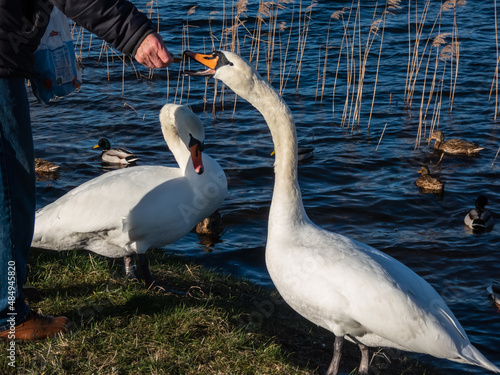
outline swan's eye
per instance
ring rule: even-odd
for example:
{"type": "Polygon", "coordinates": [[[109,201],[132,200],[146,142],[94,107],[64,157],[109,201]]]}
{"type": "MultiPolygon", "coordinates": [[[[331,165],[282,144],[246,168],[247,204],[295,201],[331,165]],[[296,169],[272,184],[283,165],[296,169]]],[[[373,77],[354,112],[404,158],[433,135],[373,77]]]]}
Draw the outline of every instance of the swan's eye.
{"type": "Polygon", "coordinates": [[[197,148],[199,151],[203,151],[204,149],[204,141],[203,143],[198,140],[195,138],[190,134],[189,133],[190,138],[189,147],[190,148],[194,146],[197,146],[197,148]]]}

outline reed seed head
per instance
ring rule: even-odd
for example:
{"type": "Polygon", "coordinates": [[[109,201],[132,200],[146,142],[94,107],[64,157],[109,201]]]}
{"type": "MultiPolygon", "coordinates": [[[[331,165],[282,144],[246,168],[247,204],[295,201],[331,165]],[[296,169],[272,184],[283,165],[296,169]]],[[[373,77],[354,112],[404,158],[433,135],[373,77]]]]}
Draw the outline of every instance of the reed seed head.
{"type": "Polygon", "coordinates": [[[248,0],[238,0],[238,1],[236,4],[236,15],[239,16],[247,11],[247,8],[248,0]]]}
{"type": "Polygon", "coordinates": [[[401,8],[400,4],[401,0],[387,0],[386,5],[386,9],[397,9],[401,8]]]}
{"type": "Polygon", "coordinates": [[[346,12],[345,11],[344,9],[340,10],[339,10],[335,12],[331,15],[331,19],[332,18],[339,20],[344,16],[342,15],[346,12]]]}
{"type": "Polygon", "coordinates": [[[195,5],[193,6],[189,9],[187,14],[188,16],[195,13],[196,9],[199,6],[195,5]]]}
{"type": "Polygon", "coordinates": [[[315,0],[304,10],[307,12],[311,12],[313,7],[317,5],[317,1],[315,0]]]}
{"type": "Polygon", "coordinates": [[[447,44],[441,51],[439,58],[443,61],[445,61],[451,59],[456,53],[458,46],[458,42],[454,42],[447,44]]]}
{"type": "Polygon", "coordinates": [[[441,7],[441,11],[446,11],[455,9],[457,7],[462,7],[466,5],[466,0],[446,0],[441,7]]]}
{"type": "Polygon", "coordinates": [[[451,33],[440,33],[434,38],[433,43],[432,42],[433,47],[438,47],[445,44],[446,43],[445,39],[451,35],[451,33]]]}
{"type": "Polygon", "coordinates": [[[376,34],[378,32],[380,25],[380,24],[382,21],[382,19],[379,19],[372,22],[370,29],[370,33],[372,33],[376,34]]]}

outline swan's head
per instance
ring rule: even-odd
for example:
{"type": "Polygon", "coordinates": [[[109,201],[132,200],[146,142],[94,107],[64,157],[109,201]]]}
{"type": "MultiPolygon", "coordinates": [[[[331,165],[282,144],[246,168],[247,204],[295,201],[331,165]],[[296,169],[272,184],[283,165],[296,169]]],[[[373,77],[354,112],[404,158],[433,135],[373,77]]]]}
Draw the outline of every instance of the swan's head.
{"type": "Polygon", "coordinates": [[[243,58],[229,51],[215,51],[211,54],[207,55],[188,51],[183,53],[203,65],[209,69],[202,71],[189,71],[183,72],[187,75],[205,76],[212,77],[219,79],[234,91],[238,95],[246,99],[249,97],[249,94],[253,89],[257,81],[262,79],[257,71],[243,58]]]}
{"type": "Polygon", "coordinates": [[[178,137],[190,151],[194,169],[198,174],[202,174],[204,170],[202,159],[202,152],[204,148],[204,127],[200,120],[188,107],[174,104],[165,104],[160,112],[160,121],[162,125],[162,129],[166,139],[172,136],[178,137]]]}

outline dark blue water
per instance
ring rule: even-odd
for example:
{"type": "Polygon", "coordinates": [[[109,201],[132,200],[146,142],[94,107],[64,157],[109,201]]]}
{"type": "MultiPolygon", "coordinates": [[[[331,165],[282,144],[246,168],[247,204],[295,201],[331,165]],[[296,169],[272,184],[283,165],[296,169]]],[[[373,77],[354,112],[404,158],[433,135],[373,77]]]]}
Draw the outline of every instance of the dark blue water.
{"type": "MultiPolygon", "coordinates": [[[[294,113],[300,145],[314,147],[314,157],[300,164],[299,172],[305,207],[312,220],[329,230],[341,233],[380,249],[411,267],[438,290],[467,331],[471,340],[490,360],[500,366],[500,314],[490,302],[486,288],[496,278],[500,278],[500,158],[493,164],[500,142],[499,125],[495,120],[495,94],[488,100],[496,63],[494,3],[469,0],[466,6],[457,9],[459,60],[453,108],[450,113],[450,78],[455,76],[455,62],[439,60],[436,77],[436,90],[442,89],[441,104],[432,98],[419,147],[415,149],[425,69],[429,60],[424,102],[426,106],[435,68],[437,48],[428,46],[424,55],[411,109],[404,104],[408,60],[408,40],[415,44],[415,13],[419,18],[425,6],[423,1],[411,4],[411,34],[408,38],[408,3],[386,16],[377,80],[377,67],[382,29],[378,31],[367,59],[359,122],[341,120],[344,109],[353,117],[354,105],[345,107],[346,95],[353,92],[347,85],[348,72],[343,25],[347,27],[354,49],[350,65],[355,64],[355,85],[359,84],[359,71],[368,33],[372,20],[381,17],[382,5],[362,0],[360,15],[344,13],[344,21],[330,18],[331,14],[351,2],[320,1],[304,19],[304,10],[311,3],[291,3],[279,12],[277,25],[284,21],[286,29],[276,34],[274,58],[270,74],[274,87],[280,89],[280,76],[289,77],[282,95],[294,113]],[[485,148],[478,157],[444,157],[438,166],[439,157],[426,142],[432,122],[433,111],[440,106],[439,120],[433,123],[448,136],[469,139],[485,148]],[[498,225],[490,232],[478,236],[464,229],[463,218],[480,192],[488,197],[498,225]],[[422,162],[446,182],[443,196],[420,193],[414,184],[422,162]],[[295,60],[299,31],[308,26],[298,85],[295,60]],[[329,46],[323,101],[317,96],[318,78],[320,94],[327,33],[329,46]],[[371,121],[368,127],[375,81],[377,85],[371,121]],[[279,71],[286,58],[285,76],[279,71]]],[[[197,79],[179,78],[179,65],[154,73],[153,79],[140,78],[128,62],[124,72],[122,63],[110,49],[99,57],[102,43],[85,33],[81,47],[84,69],[82,91],[44,107],[31,98],[36,155],[62,165],[60,179],[38,182],[38,207],[44,206],[80,184],[107,171],[100,163],[99,152],[92,148],[103,135],[115,145],[127,148],[140,155],[140,165],[175,165],[161,134],[157,113],[165,102],[189,104],[207,126],[206,151],[220,163],[228,175],[229,193],[221,209],[225,228],[220,240],[207,251],[194,233],[164,249],[169,252],[183,254],[200,263],[271,286],[264,262],[268,210],[273,188],[272,143],[263,117],[239,98],[234,111],[234,96],[218,84],[217,96],[214,100],[214,82],[197,79]]],[[[232,25],[231,3],[209,0],[200,4],[190,1],[174,5],[154,4],[153,19],[160,19],[160,31],[172,53],[179,54],[186,48],[207,52],[231,42],[231,34],[221,32],[232,25]],[[200,5],[188,16],[188,11],[195,5],[200,5]]],[[[431,34],[432,25],[439,16],[439,2],[431,2],[422,35],[420,50],[439,33],[452,33],[454,10],[443,12],[431,34]]],[[[442,369],[443,374],[487,374],[483,370],[426,357],[419,357],[442,369]]],[[[248,32],[240,26],[238,36],[240,53],[249,59],[252,44],[248,32]]],[[[252,4],[241,18],[251,32],[255,29],[257,6],[252,4]]],[[[260,73],[267,75],[265,56],[268,44],[262,42],[258,64],[260,73]]],[[[268,41],[269,18],[264,16],[261,39],[268,41]]],[[[136,66],[138,72],[147,77],[150,71],[136,66]]],[[[145,2],[137,2],[139,8],[146,10],[145,2]]]]}

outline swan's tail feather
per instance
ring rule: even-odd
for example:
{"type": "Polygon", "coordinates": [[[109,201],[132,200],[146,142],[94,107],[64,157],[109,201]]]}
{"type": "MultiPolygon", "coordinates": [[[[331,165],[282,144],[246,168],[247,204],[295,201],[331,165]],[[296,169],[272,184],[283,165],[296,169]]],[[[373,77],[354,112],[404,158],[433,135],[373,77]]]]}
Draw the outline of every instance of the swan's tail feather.
{"type": "Polygon", "coordinates": [[[461,358],[462,358],[463,362],[474,365],[482,367],[491,371],[495,373],[500,373],[500,368],[496,366],[488,360],[472,345],[468,345],[467,347],[463,348],[460,354],[461,358]]]}

